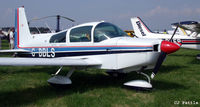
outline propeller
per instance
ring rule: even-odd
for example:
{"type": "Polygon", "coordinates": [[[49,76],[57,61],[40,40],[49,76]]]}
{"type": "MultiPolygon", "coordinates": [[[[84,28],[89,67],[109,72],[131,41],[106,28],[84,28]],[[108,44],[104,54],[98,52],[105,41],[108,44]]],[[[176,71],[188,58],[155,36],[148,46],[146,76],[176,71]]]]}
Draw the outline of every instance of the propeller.
{"type": "Polygon", "coordinates": [[[156,63],[156,66],[155,66],[151,75],[152,80],[157,73],[163,62],[167,55],[168,54],[172,53],[176,51],[180,48],[180,46],[172,42],[174,36],[178,28],[178,26],[177,26],[170,40],[168,41],[162,41],[161,44],[160,49],[161,47],[161,52],[158,59],[156,63]]]}
{"type": "Polygon", "coordinates": [[[174,32],[173,32],[172,36],[169,41],[172,42],[174,36],[179,26],[177,25],[174,32]]]}
{"type": "Polygon", "coordinates": [[[59,32],[60,30],[60,18],[63,18],[68,20],[72,22],[74,22],[76,21],[72,19],[64,16],[58,15],[51,15],[53,16],[48,16],[40,18],[34,18],[31,20],[27,22],[30,23],[32,21],[36,20],[40,20],[52,17],[57,17],[57,27],[56,32],[59,32]]]}

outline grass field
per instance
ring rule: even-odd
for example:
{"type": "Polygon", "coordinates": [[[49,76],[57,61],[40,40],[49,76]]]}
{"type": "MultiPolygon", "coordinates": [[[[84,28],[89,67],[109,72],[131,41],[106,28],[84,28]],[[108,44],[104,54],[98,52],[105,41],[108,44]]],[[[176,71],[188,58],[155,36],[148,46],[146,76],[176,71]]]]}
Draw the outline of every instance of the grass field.
{"type": "MultiPolygon", "coordinates": [[[[59,89],[52,87],[48,84],[46,80],[50,78],[52,73],[53,73],[59,68],[50,66],[46,67],[39,66],[35,67],[0,67],[0,107],[11,106],[11,107],[16,106],[42,106],[53,107],[57,106],[62,107],[62,106],[69,107],[123,107],[163,107],[190,106],[200,106],[200,66],[200,61],[195,58],[200,51],[182,49],[168,56],[161,68],[160,71],[152,81],[154,88],[152,91],[142,92],[132,90],[127,88],[122,85],[125,82],[135,79],[143,77],[133,72],[129,74],[124,78],[113,78],[107,75],[104,71],[100,70],[93,69],[75,71],[71,78],[73,83],[70,87],[59,89]],[[181,104],[186,101],[192,102],[193,104],[185,104],[181,104]],[[199,104],[194,104],[195,103],[199,103],[199,104]],[[173,104],[178,103],[180,104],[173,104]]],[[[63,71],[67,71],[70,69],[66,67],[63,71]]],[[[8,46],[4,41],[3,46],[8,46]]],[[[145,71],[147,72],[151,73],[151,71],[145,71]]],[[[66,74],[66,72],[61,73],[66,74]]]]}

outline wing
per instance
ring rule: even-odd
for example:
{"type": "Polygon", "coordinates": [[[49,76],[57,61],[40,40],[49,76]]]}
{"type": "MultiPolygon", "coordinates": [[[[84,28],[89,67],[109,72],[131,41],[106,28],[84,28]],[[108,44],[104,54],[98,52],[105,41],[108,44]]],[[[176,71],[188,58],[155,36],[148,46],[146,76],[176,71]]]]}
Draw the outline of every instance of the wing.
{"type": "Polygon", "coordinates": [[[186,30],[191,30],[189,31],[200,33],[200,23],[199,23],[195,21],[182,21],[184,22],[174,23],[171,25],[176,26],[180,26],[178,27],[182,28],[186,30]]]}
{"type": "MultiPolygon", "coordinates": [[[[19,58],[5,57],[1,57],[0,60],[0,66],[40,66],[38,65],[45,66],[97,66],[102,64],[98,61],[92,59],[84,58],[66,58],[62,57],[58,58],[19,58]]],[[[29,52],[27,53],[31,52],[29,50],[19,49],[11,49],[9,50],[0,50],[0,53],[24,53],[29,52]]]]}
{"type": "Polygon", "coordinates": [[[102,64],[98,61],[91,59],[85,58],[83,59],[79,58],[73,59],[75,58],[62,58],[64,57],[56,58],[13,58],[5,57],[1,57],[0,60],[0,66],[40,66],[38,65],[47,66],[97,66],[102,64]]]}
{"type": "Polygon", "coordinates": [[[21,53],[26,52],[31,52],[29,50],[19,49],[11,49],[7,50],[0,50],[0,53],[11,53],[20,52],[18,53],[23,52],[21,53]]]}

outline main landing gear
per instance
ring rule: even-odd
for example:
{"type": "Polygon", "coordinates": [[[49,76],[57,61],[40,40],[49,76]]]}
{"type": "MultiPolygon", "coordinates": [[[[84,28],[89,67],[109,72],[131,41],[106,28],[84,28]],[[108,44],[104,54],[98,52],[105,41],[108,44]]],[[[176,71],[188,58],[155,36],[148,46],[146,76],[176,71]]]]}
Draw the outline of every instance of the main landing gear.
{"type": "Polygon", "coordinates": [[[62,70],[63,66],[61,66],[55,74],[52,74],[53,78],[52,76],[49,80],[47,80],[49,84],[53,85],[54,86],[63,86],[67,85],[72,84],[72,82],[70,78],[75,69],[76,68],[73,68],[68,72],[66,76],[62,76],[57,74],[62,70]]]}
{"type": "Polygon", "coordinates": [[[149,81],[141,80],[134,80],[124,83],[125,86],[138,90],[151,90],[152,88],[150,77],[146,74],[140,71],[144,71],[142,70],[146,67],[142,67],[144,68],[140,68],[142,69],[136,72],[139,74],[144,75],[147,79],[149,81]]]}

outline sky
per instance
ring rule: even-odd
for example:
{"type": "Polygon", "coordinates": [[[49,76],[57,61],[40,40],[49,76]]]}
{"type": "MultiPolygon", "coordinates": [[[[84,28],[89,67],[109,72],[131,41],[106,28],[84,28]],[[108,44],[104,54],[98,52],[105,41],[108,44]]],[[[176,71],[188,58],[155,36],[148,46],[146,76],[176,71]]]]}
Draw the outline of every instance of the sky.
{"type": "MultiPolygon", "coordinates": [[[[76,22],[73,23],[67,20],[61,19],[61,29],[69,28],[74,25],[81,24],[87,22],[100,21],[104,20],[104,21],[112,23],[118,26],[124,30],[133,30],[130,20],[131,17],[139,16],[146,24],[152,31],[158,30],[171,29],[171,23],[183,21],[200,21],[200,0],[1,0],[0,7],[0,27],[7,27],[14,26],[15,14],[15,9],[23,5],[25,8],[27,19],[30,20],[34,18],[39,18],[47,16],[56,15],[60,15],[68,17],[74,19],[76,22]]],[[[32,21],[29,26],[35,26],[39,27],[41,26],[45,27],[48,26],[52,29],[56,29],[56,18],[51,18],[38,21],[32,21]]]]}

